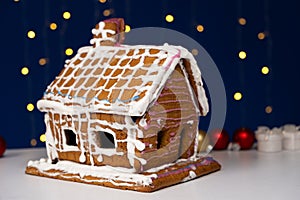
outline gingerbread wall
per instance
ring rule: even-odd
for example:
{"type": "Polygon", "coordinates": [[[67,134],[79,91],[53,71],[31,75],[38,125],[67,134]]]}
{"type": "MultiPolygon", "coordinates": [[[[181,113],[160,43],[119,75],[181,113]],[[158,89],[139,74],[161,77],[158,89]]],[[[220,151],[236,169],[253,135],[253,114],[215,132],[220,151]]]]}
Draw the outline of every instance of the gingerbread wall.
{"type": "MultiPolygon", "coordinates": [[[[57,150],[58,159],[73,161],[80,163],[96,165],[101,165],[105,164],[113,166],[130,167],[127,157],[123,155],[126,150],[126,142],[122,142],[127,136],[127,129],[122,127],[125,126],[124,116],[93,113],[84,113],[76,115],[66,115],[48,111],[49,121],[45,123],[49,123],[50,133],[54,139],[50,145],[55,147],[56,152],[57,150]],[[108,155],[99,152],[100,146],[100,141],[95,137],[96,133],[104,130],[110,130],[114,135],[117,142],[116,147],[112,150],[117,152],[108,153],[108,150],[106,151],[108,155]],[[66,131],[73,131],[76,140],[71,141],[66,131]],[[113,126],[109,124],[117,124],[120,126],[113,126]],[[101,153],[101,161],[99,158],[101,153]]],[[[72,133],[68,134],[72,136],[72,133]]]]}
{"type": "Polygon", "coordinates": [[[139,122],[146,120],[148,126],[141,126],[141,122],[138,127],[142,130],[147,141],[145,151],[141,154],[137,154],[147,160],[147,164],[142,168],[145,170],[153,167],[172,162],[180,158],[186,158],[192,156],[194,153],[195,138],[198,131],[198,119],[199,113],[196,108],[189,86],[185,78],[186,75],[178,63],[176,68],[168,80],[158,99],[149,109],[143,118],[139,122]]]}
{"type": "MultiPolygon", "coordinates": [[[[86,133],[81,135],[80,134],[80,139],[79,137],[75,135],[75,138],[71,136],[70,137],[69,142],[64,132],[66,130],[74,131],[74,132],[79,129],[78,123],[77,123],[73,120],[79,117],[72,115],[67,115],[54,112],[49,112],[47,113],[48,117],[48,121],[46,121],[47,129],[51,129],[46,132],[47,139],[47,143],[51,143],[46,145],[54,147],[57,152],[58,159],[64,160],[77,161],[79,162],[82,150],[83,145],[87,145],[81,142],[85,141],[81,139],[87,139],[86,133]],[[77,144],[76,146],[70,143],[70,142],[74,143],[74,139],[77,144]],[[51,140],[49,140],[49,137],[54,138],[51,140]],[[77,128],[75,125],[75,128],[73,124],[77,124],[77,128]]],[[[82,129],[85,128],[83,123],[82,122],[83,126],[82,129]]],[[[53,160],[56,158],[52,157],[51,159],[53,160]]]]}

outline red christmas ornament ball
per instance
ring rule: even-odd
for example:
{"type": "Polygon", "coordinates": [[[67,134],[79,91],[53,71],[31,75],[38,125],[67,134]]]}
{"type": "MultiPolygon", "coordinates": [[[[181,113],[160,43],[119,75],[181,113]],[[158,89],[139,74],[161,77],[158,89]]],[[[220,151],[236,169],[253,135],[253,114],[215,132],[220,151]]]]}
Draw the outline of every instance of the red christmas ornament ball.
{"type": "Polygon", "coordinates": [[[6,149],[6,143],[3,137],[0,136],[0,157],[2,157],[6,149]]]}
{"type": "Polygon", "coordinates": [[[212,142],[212,146],[214,144],[213,150],[221,150],[226,149],[229,143],[229,133],[223,129],[215,129],[217,130],[213,130],[210,135],[210,138],[212,142]]]}
{"type": "Polygon", "coordinates": [[[233,138],[233,142],[239,144],[241,149],[241,150],[245,150],[250,149],[253,145],[255,141],[255,135],[253,131],[251,129],[242,127],[234,131],[233,138]]]}

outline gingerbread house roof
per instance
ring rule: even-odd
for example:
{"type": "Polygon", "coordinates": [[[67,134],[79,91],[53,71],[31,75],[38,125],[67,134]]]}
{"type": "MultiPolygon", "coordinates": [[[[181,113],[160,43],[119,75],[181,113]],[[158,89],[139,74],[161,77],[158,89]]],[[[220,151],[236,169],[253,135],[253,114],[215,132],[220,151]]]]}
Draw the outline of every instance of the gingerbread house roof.
{"type": "Polygon", "coordinates": [[[192,55],[184,47],[167,45],[161,46],[125,46],[103,46],[93,47],[91,46],[80,48],[75,56],[71,60],[67,60],[63,70],[48,87],[44,95],[43,99],[38,102],[38,107],[40,110],[47,109],[57,109],[68,112],[80,112],[83,110],[88,111],[135,116],[141,116],[153,102],[157,99],[167,80],[181,59],[187,59],[190,63],[194,84],[196,87],[197,105],[199,101],[201,115],[205,115],[208,111],[208,104],[202,84],[200,71],[192,55]]]}
{"type": "Polygon", "coordinates": [[[135,116],[139,116],[143,115],[149,106],[157,99],[167,80],[178,64],[182,65],[181,60],[185,59],[189,61],[188,69],[185,75],[186,81],[190,83],[190,92],[194,91],[197,97],[193,97],[195,105],[203,116],[208,112],[208,104],[202,84],[200,71],[192,55],[184,48],[177,46],[163,45],[165,46],[132,46],[120,45],[124,38],[124,20],[120,18],[114,18],[100,22],[92,31],[94,37],[90,42],[92,46],[82,47],[78,52],[71,60],[67,60],[63,70],[48,87],[42,100],[38,101],[38,108],[42,111],[46,111],[50,109],[54,109],[61,112],[73,113],[88,112],[103,112],[113,114],[117,114],[135,116]]]}

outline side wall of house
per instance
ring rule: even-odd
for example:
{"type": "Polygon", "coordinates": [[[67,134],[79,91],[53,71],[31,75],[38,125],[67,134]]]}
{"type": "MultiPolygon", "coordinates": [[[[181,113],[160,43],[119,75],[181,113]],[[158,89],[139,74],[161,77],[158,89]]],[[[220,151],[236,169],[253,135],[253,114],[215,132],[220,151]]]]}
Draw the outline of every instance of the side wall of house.
{"type": "Polygon", "coordinates": [[[192,156],[194,152],[195,138],[198,131],[198,118],[199,114],[194,103],[192,95],[184,74],[179,64],[169,78],[158,99],[149,109],[143,118],[138,120],[139,128],[143,131],[144,135],[143,139],[146,143],[146,147],[142,154],[138,155],[147,160],[147,164],[144,166],[144,170],[172,162],[180,158],[186,158],[192,156]]]}

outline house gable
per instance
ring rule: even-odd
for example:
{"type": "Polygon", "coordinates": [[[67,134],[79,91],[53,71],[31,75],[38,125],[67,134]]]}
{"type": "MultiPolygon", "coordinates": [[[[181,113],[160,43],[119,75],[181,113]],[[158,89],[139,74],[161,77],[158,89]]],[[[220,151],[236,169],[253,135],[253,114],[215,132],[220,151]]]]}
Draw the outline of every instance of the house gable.
{"type": "Polygon", "coordinates": [[[177,159],[190,157],[195,151],[195,142],[194,138],[196,137],[198,128],[198,120],[199,112],[192,97],[195,95],[193,91],[189,89],[189,81],[186,79],[184,69],[181,63],[179,63],[168,79],[158,98],[149,108],[142,118],[138,118],[137,122],[138,128],[143,134],[142,140],[145,141],[145,148],[142,153],[137,156],[147,160],[147,164],[142,168],[145,170],[156,166],[157,165],[165,164],[173,162],[177,159]],[[164,155],[164,160],[157,159],[160,155],[164,155]]]}

